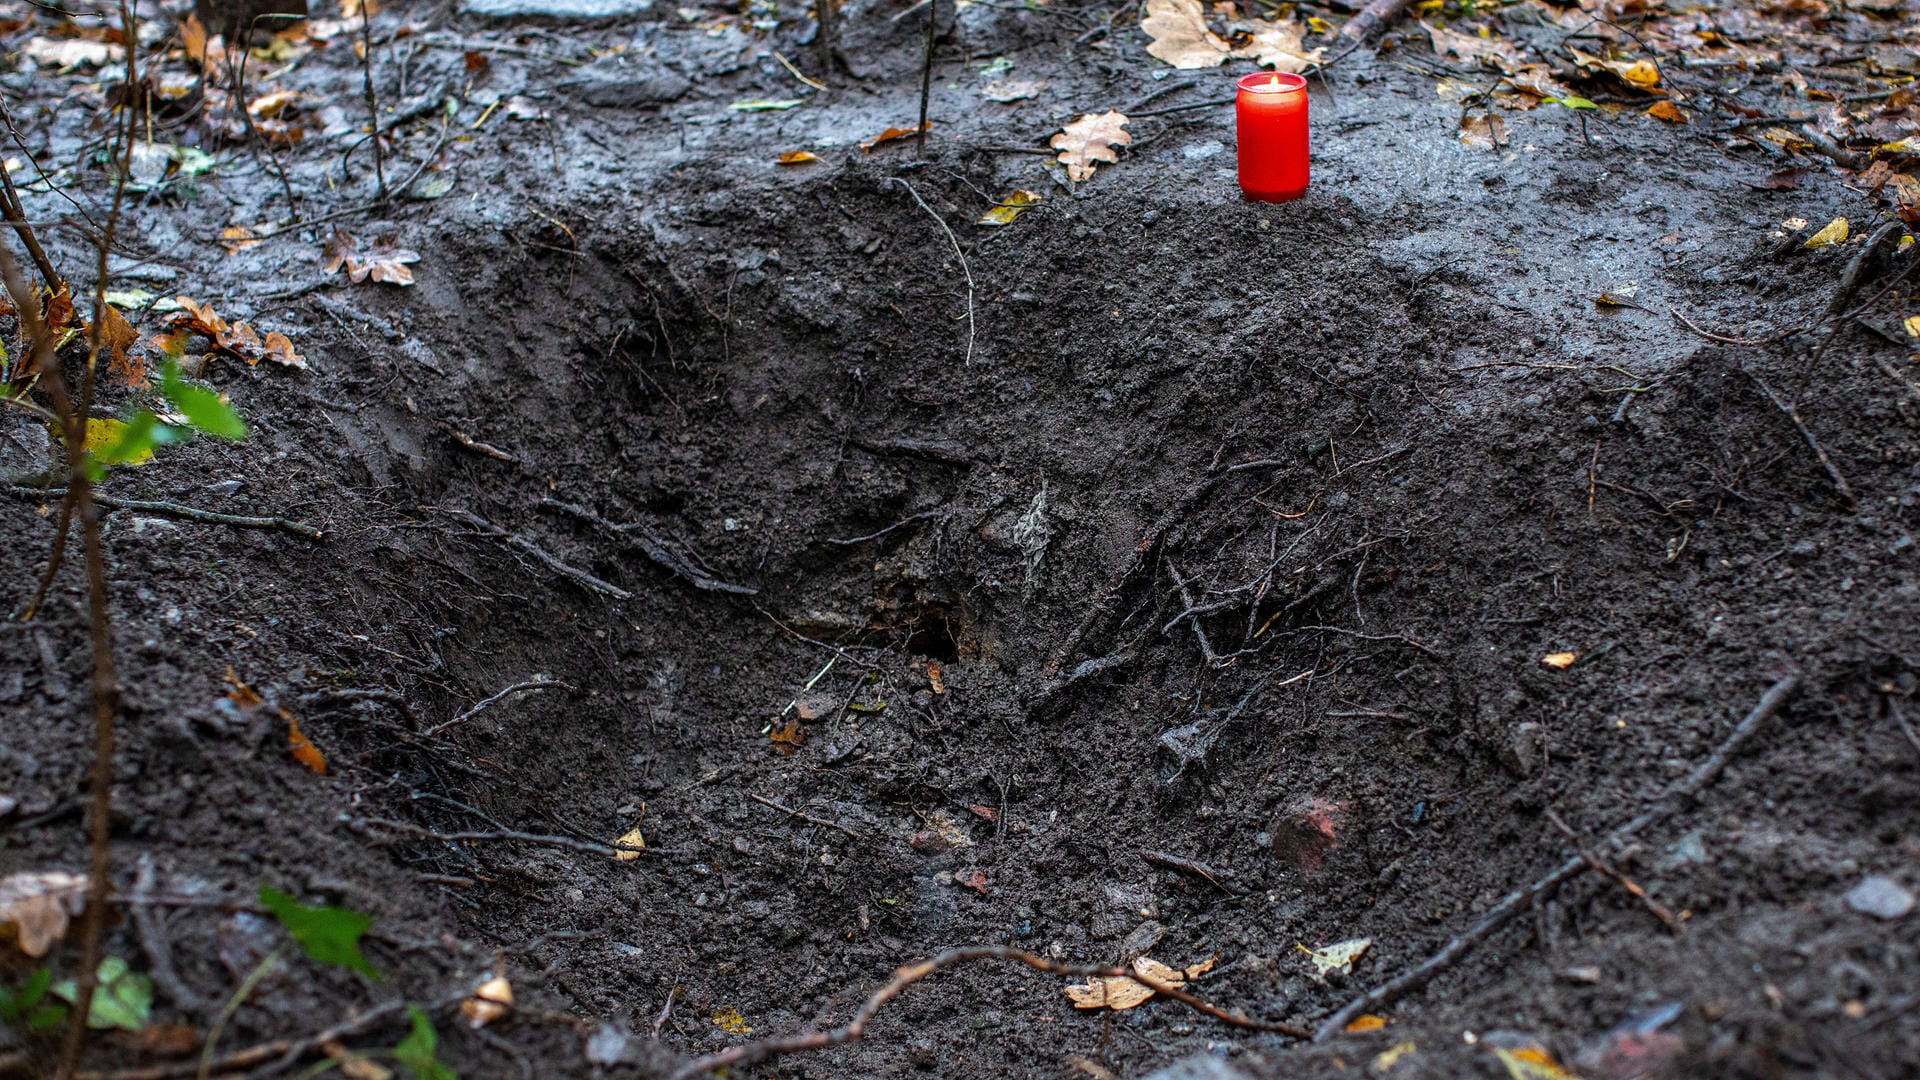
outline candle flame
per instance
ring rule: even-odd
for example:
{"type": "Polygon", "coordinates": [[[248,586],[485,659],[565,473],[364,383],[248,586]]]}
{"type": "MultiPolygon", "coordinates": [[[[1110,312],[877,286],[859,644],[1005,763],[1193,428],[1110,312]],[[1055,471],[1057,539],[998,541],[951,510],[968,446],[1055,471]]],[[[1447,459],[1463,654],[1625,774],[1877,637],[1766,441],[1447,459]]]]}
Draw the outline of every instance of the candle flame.
{"type": "Polygon", "coordinates": [[[1281,81],[1277,74],[1271,77],[1269,83],[1270,86],[1275,86],[1279,85],[1281,81]]]}

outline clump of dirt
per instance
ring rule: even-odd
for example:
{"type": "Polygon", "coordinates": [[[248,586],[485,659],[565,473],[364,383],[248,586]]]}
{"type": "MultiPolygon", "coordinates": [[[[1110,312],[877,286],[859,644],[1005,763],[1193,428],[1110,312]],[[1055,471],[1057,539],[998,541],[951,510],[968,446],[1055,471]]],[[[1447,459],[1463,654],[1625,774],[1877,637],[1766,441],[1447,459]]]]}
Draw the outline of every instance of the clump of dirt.
{"type": "MultiPolygon", "coordinates": [[[[1846,897],[1869,876],[1914,888],[1920,755],[1902,711],[1915,686],[1915,391],[1885,371],[1897,349],[1850,324],[1762,349],[1688,331],[1662,308],[1669,299],[1706,327],[1793,323],[1824,309],[1853,251],[1773,256],[1750,208],[1825,217],[1851,195],[1728,192],[1737,164],[1666,129],[1600,139],[1540,124],[1537,156],[1465,158],[1429,89],[1385,62],[1356,61],[1337,82],[1310,197],[1281,207],[1242,203],[1232,183],[1230,116],[1176,113],[1136,138],[1128,159],[997,230],[963,231],[1000,191],[1048,183],[1031,156],[978,149],[999,118],[969,118],[919,166],[904,146],[784,174],[762,160],[799,136],[755,113],[711,131],[668,117],[549,99],[564,121],[468,161],[497,171],[501,190],[364,225],[423,253],[412,289],[324,280],[275,297],[249,278],[313,254],[267,246],[197,270],[234,310],[294,333],[314,372],[217,371],[256,433],[245,444],[196,443],[111,479],[107,491],[311,521],[323,542],[124,509],[109,516],[126,711],[115,801],[116,909],[165,913],[113,926],[108,949],[165,976],[155,1018],[199,1030],[278,939],[249,903],[261,883],[375,915],[368,951],[387,983],[289,965],[234,1014],[223,1047],[297,1035],[398,996],[439,1006],[442,1055],[465,1076],[651,1074],[742,1041],[842,1023],[899,966],[959,944],[1008,944],[1060,963],[1218,962],[1187,989],[1246,1016],[1306,1025],[1433,953],[1500,900],[1640,813],[1707,757],[1771,683],[1797,671],[1801,690],[1712,786],[1597,872],[1576,877],[1361,1032],[1309,1046],[1160,1001],[1122,1012],[1073,1010],[1059,978],[988,961],[946,969],[888,1003],[857,1043],[781,1060],[778,1075],[1137,1075],[1185,1058],[1194,1075],[1336,1075],[1413,1041],[1391,1075],[1500,1075],[1493,1049],[1539,1040],[1586,1075],[1626,1075],[1629,1049],[1666,1075],[1892,1075],[1916,1053],[1912,935],[1846,897]],[[459,1026],[451,1006],[497,968],[515,985],[515,1011],[483,1031],[459,1026]],[[1306,947],[1371,938],[1350,974],[1316,975],[1306,947]],[[328,756],[325,778],[289,758],[283,708],[328,756]],[[1585,177],[1586,234],[1570,239],[1553,186],[1585,177]],[[1642,275],[1637,307],[1592,304],[1623,269],[1642,275]],[[621,859],[609,845],[638,829],[646,851],[621,859]],[[229,670],[270,707],[230,697],[229,670]]],[[[83,867],[84,581],[69,567],[41,619],[8,625],[0,681],[12,736],[0,751],[6,867],[83,867]]],[[[708,94],[753,90],[762,65],[720,70],[717,45],[640,30],[708,94]]],[[[46,503],[8,501],[10,581],[31,583],[45,556],[46,503]]],[[[1110,99],[1150,87],[1107,54],[1036,71],[1110,99]]],[[[854,87],[822,127],[861,125],[900,93],[854,87]]],[[[132,1035],[103,1036],[92,1053],[101,1068],[160,1059],[132,1035]]],[[[390,1046],[404,1029],[397,1011],[353,1040],[390,1046]]],[[[967,32],[1011,50],[997,21],[967,32]]]]}

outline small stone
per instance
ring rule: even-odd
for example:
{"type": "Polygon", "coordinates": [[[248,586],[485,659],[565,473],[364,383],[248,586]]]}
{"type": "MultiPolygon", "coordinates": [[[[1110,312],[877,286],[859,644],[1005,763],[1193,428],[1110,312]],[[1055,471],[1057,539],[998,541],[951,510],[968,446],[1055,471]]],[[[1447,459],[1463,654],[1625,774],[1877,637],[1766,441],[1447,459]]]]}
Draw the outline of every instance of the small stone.
{"type": "Polygon", "coordinates": [[[1903,918],[1914,910],[1916,900],[1912,892],[1888,876],[1874,875],[1866,878],[1846,894],[1845,901],[1848,907],[1857,912],[1887,920],[1903,918]]]}
{"type": "Polygon", "coordinates": [[[952,846],[949,839],[936,830],[924,829],[913,834],[908,841],[909,847],[923,854],[936,854],[948,851],[952,846]]]}

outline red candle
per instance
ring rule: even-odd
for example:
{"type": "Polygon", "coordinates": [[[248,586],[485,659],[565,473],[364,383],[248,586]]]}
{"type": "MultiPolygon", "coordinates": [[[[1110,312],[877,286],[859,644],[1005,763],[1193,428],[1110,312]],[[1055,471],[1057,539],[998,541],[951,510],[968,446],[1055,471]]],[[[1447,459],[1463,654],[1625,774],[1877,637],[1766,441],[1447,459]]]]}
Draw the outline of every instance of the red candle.
{"type": "Polygon", "coordinates": [[[1307,80],[1300,74],[1260,72],[1239,78],[1236,107],[1239,183],[1247,200],[1282,203],[1303,196],[1309,184],[1309,153],[1307,80]]]}

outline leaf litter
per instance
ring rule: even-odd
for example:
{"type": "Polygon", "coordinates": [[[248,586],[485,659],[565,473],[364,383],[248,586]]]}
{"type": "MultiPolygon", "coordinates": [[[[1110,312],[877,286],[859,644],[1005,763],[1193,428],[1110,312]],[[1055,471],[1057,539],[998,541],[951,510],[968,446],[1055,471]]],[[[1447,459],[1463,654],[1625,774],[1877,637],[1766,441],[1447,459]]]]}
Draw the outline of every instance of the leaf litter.
{"type": "Polygon", "coordinates": [[[1050,146],[1059,152],[1058,161],[1065,166],[1070,180],[1077,182],[1090,179],[1098,163],[1116,163],[1118,159],[1117,148],[1131,144],[1132,136],[1124,129],[1130,120],[1116,109],[1100,114],[1086,114],[1068,124],[1050,140],[1050,146]]]}

